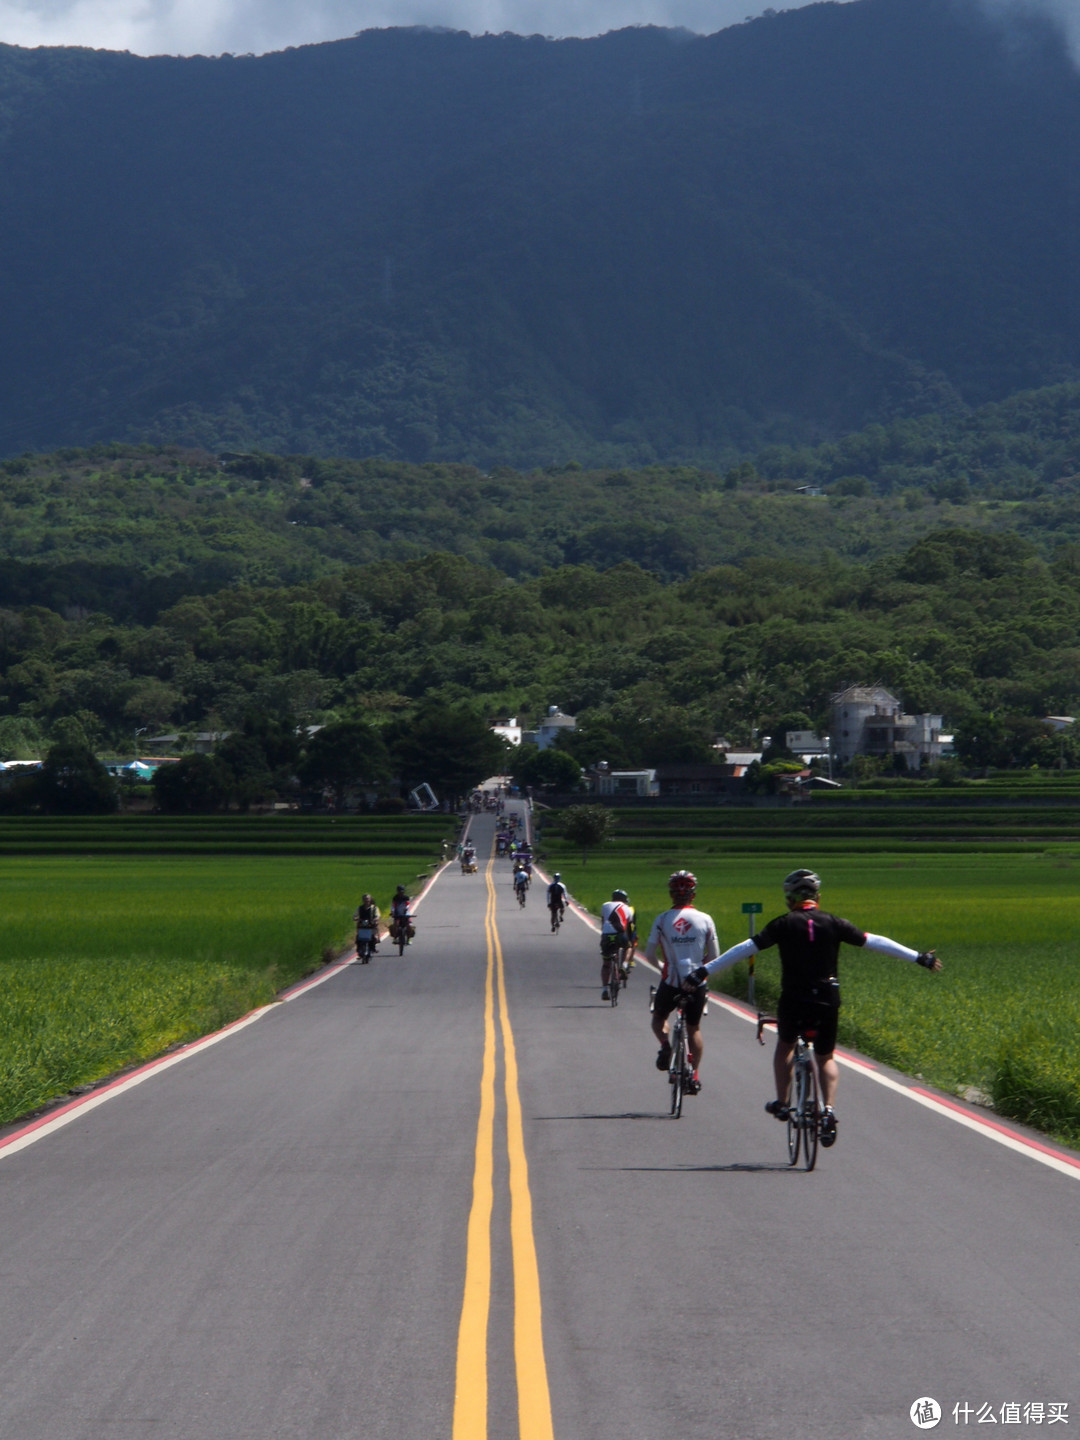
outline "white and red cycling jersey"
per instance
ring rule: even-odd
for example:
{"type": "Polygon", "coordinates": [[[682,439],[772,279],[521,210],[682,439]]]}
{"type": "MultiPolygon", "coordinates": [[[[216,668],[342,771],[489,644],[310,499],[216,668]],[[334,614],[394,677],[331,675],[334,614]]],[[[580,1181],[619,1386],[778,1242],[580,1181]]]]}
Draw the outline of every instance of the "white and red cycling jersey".
{"type": "Polygon", "coordinates": [[[717,934],[712,917],[691,906],[671,908],[659,914],[654,921],[648,940],[645,953],[650,960],[660,959],[662,979],[669,985],[680,986],[690,972],[720,955],[717,934]]]}
{"type": "Polygon", "coordinates": [[[607,934],[626,935],[630,928],[632,913],[630,906],[626,902],[616,901],[608,901],[601,908],[601,934],[607,934]]]}

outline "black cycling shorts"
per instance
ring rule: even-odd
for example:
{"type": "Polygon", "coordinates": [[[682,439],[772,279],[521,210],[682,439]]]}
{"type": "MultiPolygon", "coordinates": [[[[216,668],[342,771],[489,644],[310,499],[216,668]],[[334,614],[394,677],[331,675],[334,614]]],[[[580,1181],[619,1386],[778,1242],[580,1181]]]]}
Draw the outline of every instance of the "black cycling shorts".
{"type": "MultiPolygon", "coordinates": [[[[673,986],[662,980],[656,990],[653,1003],[653,1015],[665,1020],[671,1013],[679,996],[683,992],[680,987],[673,986]]],[[[689,993],[689,997],[684,1007],[684,1012],[688,1026],[695,1028],[700,1025],[708,993],[707,985],[703,985],[689,993]]]]}
{"type": "Polygon", "coordinates": [[[777,1009],[777,1027],[780,1041],[788,1046],[794,1044],[800,1033],[807,1035],[807,1031],[813,1031],[812,1043],[816,1055],[825,1059],[832,1054],[836,1045],[840,998],[838,985],[834,982],[824,982],[808,994],[792,996],[781,995],[777,1009]]]}

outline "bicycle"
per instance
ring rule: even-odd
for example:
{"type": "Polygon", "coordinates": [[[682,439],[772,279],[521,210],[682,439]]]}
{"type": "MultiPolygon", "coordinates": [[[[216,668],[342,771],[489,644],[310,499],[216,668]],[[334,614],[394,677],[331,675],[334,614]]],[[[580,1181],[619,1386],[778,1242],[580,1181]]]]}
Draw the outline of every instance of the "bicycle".
{"type": "Polygon", "coordinates": [[[527,884],[516,885],[515,890],[520,908],[525,908],[527,896],[527,884]]]}
{"type": "MultiPolygon", "coordinates": [[[[812,1027],[800,1028],[796,1042],[793,1071],[787,1106],[787,1142],[789,1166],[793,1167],[797,1164],[801,1148],[804,1168],[808,1172],[814,1169],[817,1157],[820,1133],[821,1109],[818,1098],[817,1073],[810,1046],[816,1032],[812,1027]]],[[[766,1044],[761,1034],[766,1024],[776,1024],[775,1018],[758,1012],[757,1038],[760,1045],[766,1044]]]]}
{"type": "Polygon", "coordinates": [[[549,907],[551,914],[551,933],[557,933],[563,920],[564,910],[561,906],[549,907]]]}
{"type": "Polygon", "coordinates": [[[399,956],[403,955],[406,947],[410,944],[415,935],[415,928],[412,915],[406,919],[395,921],[393,932],[391,936],[392,941],[397,944],[399,956]]]}
{"type": "Polygon", "coordinates": [[[607,990],[611,1006],[617,1005],[620,988],[626,988],[629,976],[629,968],[625,960],[626,952],[625,946],[616,945],[605,951],[603,941],[616,938],[611,936],[603,936],[601,942],[601,952],[603,961],[602,974],[603,983],[607,990]]]}
{"type": "MultiPolygon", "coordinates": [[[[670,1113],[673,1118],[681,1118],[683,1097],[689,1092],[693,1071],[689,1053],[688,1035],[684,1007],[691,997],[688,992],[680,990],[671,1017],[668,1041],[670,1048],[670,1057],[668,1067],[668,1078],[670,1089],[670,1113]]],[[[650,986],[650,1013],[653,1009],[656,991],[656,987],[650,986]]]]}

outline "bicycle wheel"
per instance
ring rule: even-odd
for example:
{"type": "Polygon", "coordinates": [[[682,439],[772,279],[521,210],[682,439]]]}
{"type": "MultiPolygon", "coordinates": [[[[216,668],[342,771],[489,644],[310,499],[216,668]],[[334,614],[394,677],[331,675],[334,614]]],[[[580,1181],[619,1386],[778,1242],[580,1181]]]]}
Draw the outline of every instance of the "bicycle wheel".
{"type": "Polygon", "coordinates": [[[608,986],[610,1003],[614,1007],[618,1002],[618,997],[620,985],[620,975],[617,965],[613,965],[611,978],[608,986]]]}
{"type": "Polygon", "coordinates": [[[796,1061],[796,1067],[788,1095],[787,1141],[789,1165],[793,1167],[797,1163],[800,1145],[800,1129],[799,1115],[801,1100],[801,1068],[796,1061]]]}
{"type": "Polygon", "coordinates": [[[817,1087],[817,1079],[813,1062],[807,1057],[805,1068],[804,1098],[802,1126],[803,1163],[806,1171],[813,1170],[817,1158],[819,1134],[819,1111],[817,1087]]]}
{"type": "Polygon", "coordinates": [[[670,1113],[675,1118],[681,1118],[683,1094],[686,1070],[686,1044],[684,1022],[681,1014],[675,1023],[671,1046],[672,1052],[669,1067],[669,1079],[671,1087],[670,1113]]]}
{"type": "Polygon", "coordinates": [[[397,940],[399,956],[403,955],[408,942],[407,928],[403,927],[399,927],[397,940]]]}

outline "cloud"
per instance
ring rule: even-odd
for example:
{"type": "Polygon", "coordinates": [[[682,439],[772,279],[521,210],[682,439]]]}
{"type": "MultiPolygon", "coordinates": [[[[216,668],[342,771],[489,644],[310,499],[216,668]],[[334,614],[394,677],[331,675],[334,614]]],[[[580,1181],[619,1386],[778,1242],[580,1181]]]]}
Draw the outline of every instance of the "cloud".
{"type": "MultiPolygon", "coordinates": [[[[364,29],[398,25],[444,26],[476,33],[511,31],[524,34],[592,35],[635,24],[656,24],[710,33],[762,12],[770,0],[306,0],[302,5],[293,0],[0,0],[0,42],[24,46],[77,45],[147,54],[254,53],[343,37],[364,29]]],[[[811,0],[786,0],[787,9],[811,0]]]]}
{"type": "Polygon", "coordinates": [[[1062,31],[1074,61],[1080,67],[1080,0],[982,0],[983,8],[992,15],[1004,20],[1038,17],[1050,20],[1062,31]]]}

